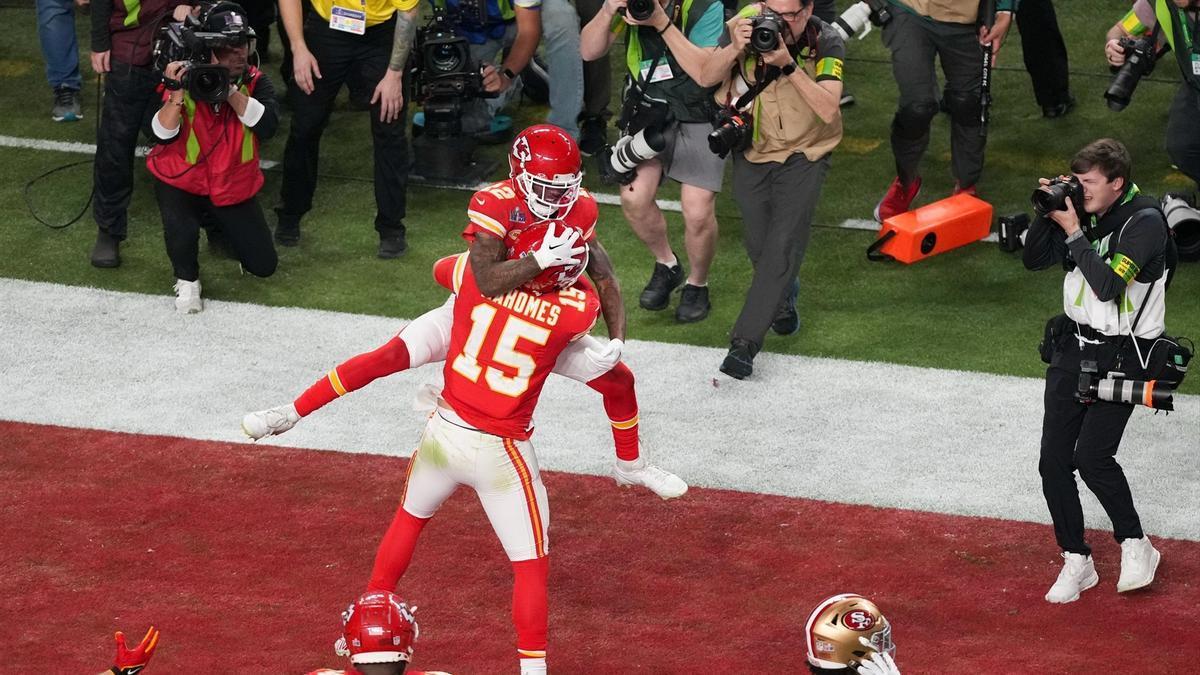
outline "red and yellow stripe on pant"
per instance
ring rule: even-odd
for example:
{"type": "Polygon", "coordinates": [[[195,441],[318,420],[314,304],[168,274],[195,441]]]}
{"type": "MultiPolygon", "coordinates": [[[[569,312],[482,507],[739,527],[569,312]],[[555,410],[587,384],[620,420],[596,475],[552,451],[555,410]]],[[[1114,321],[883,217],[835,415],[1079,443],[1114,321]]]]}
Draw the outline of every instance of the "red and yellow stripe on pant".
{"type": "Polygon", "coordinates": [[[530,470],[514,440],[504,437],[503,442],[505,450],[517,473],[524,493],[529,515],[535,546],[536,557],[540,558],[546,556],[545,534],[532,475],[530,470]]]}

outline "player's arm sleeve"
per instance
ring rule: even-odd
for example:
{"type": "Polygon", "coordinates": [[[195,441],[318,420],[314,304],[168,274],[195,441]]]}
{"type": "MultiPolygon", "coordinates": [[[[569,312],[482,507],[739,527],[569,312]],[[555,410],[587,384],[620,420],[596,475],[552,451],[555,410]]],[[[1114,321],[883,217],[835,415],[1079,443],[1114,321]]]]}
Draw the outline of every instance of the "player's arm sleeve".
{"type": "Polygon", "coordinates": [[[1121,231],[1112,260],[1106,263],[1096,252],[1082,233],[1068,239],[1067,244],[1088,285],[1101,301],[1115,300],[1148,263],[1166,248],[1166,229],[1159,218],[1148,215],[1138,215],[1121,231]]]}
{"type": "Polygon", "coordinates": [[[433,268],[433,277],[438,284],[450,291],[457,294],[460,288],[469,256],[468,252],[444,257],[435,262],[433,268]]]}

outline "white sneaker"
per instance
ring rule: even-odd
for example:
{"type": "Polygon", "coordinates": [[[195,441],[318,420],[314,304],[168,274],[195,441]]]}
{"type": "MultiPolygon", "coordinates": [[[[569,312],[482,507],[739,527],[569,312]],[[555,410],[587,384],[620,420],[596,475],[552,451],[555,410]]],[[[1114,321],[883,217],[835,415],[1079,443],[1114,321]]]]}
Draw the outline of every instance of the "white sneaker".
{"type": "Polygon", "coordinates": [[[1061,554],[1064,559],[1064,564],[1057,579],[1045,597],[1048,602],[1055,603],[1068,603],[1078,600],[1082,591],[1092,588],[1098,583],[1099,578],[1091,556],[1086,556],[1074,553],[1065,552],[1061,554]]]}
{"type": "Polygon", "coordinates": [[[1161,558],[1160,552],[1152,546],[1148,537],[1144,536],[1139,539],[1127,539],[1122,542],[1121,572],[1117,585],[1118,592],[1124,592],[1142,588],[1150,584],[1154,579],[1156,570],[1161,558]]]}
{"type": "Polygon", "coordinates": [[[665,500],[680,497],[688,491],[688,485],[681,479],[675,475],[647,462],[645,457],[640,457],[636,460],[630,461],[618,459],[613,468],[613,476],[618,485],[623,486],[639,485],[647,488],[665,500]]]}
{"type": "Polygon", "coordinates": [[[293,403],[269,409],[249,413],[244,416],[242,423],[242,430],[246,435],[255,441],[267,436],[281,434],[293,428],[300,418],[293,403]]]}
{"type": "Polygon", "coordinates": [[[203,303],[201,297],[201,285],[199,280],[189,282],[178,278],[174,286],[176,295],[175,304],[177,312],[187,314],[199,313],[203,308],[203,303]]]}

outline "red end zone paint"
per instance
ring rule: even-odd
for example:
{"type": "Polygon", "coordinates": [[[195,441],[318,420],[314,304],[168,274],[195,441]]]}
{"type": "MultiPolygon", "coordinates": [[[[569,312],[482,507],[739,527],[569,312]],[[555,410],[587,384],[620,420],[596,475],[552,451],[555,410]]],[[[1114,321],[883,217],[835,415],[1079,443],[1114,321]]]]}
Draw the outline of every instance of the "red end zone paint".
{"type": "MultiPolygon", "coordinates": [[[[545,476],[551,498],[551,665],[560,673],[644,671],[648,673],[745,672],[795,673],[804,670],[804,619],[818,601],[837,592],[859,592],[876,601],[893,623],[902,671],[911,673],[1189,672],[1200,644],[1193,618],[1200,572],[1200,543],[1158,539],[1165,560],[1148,592],[1118,595],[1119,549],[1107,533],[1091,532],[1101,583],[1073,605],[1053,606],[1041,600],[1060,563],[1048,526],[697,489],[681,501],[664,503],[645,491],[617,489],[609,479],[555,473],[545,476]]],[[[163,633],[149,673],[246,672],[297,673],[338,662],[330,648],[339,628],[339,612],[365,587],[374,551],[398,501],[405,462],[400,459],[0,423],[0,520],[6,544],[0,552],[0,622],[8,644],[5,671],[97,672],[111,663],[114,629],[137,637],[153,622],[163,633]]],[[[426,529],[399,593],[416,606],[422,629],[414,666],[469,674],[513,671],[515,662],[509,606],[510,569],[472,493],[461,490],[426,529]]]]}

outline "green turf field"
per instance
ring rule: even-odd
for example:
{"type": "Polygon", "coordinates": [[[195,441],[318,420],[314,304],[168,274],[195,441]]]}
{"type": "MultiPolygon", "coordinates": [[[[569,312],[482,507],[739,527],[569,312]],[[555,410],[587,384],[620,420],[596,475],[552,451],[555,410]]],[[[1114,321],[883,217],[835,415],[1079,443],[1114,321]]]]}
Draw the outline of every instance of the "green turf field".
{"type": "MultiPolygon", "coordinates": [[[[874,234],[832,228],[846,219],[867,218],[894,173],[887,137],[896,94],[887,53],[876,32],[850,46],[845,78],[859,103],[845,111],[846,136],[835,157],[818,212],[819,223],[802,270],[802,332],[789,338],[769,337],[766,350],[1023,375],[1038,375],[1042,367],[1035,350],[1045,318],[1058,311],[1060,273],[1026,273],[1019,260],[983,242],[910,266],[866,262],[863,252],[874,234]]],[[[461,249],[466,192],[413,187],[409,194],[409,254],[399,261],[376,260],[367,115],[342,108],[335,115],[322,147],[322,178],[313,212],[304,221],[304,240],[298,248],[282,249],[279,272],[265,280],[240,275],[237,263],[201,252],[205,297],[409,317],[437,304],[444,294],[429,278],[430,264],[438,257],[461,249]]],[[[1071,52],[1072,86],[1080,105],[1063,120],[1042,120],[1023,66],[1015,29],[999,57],[986,170],[979,189],[1001,214],[1027,210],[1028,195],[1037,176],[1059,173],[1075,150],[1092,139],[1110,134],[1129,144],[1135,160],[1135,180],[1150,193],[1190,188],[1187,181],[1170,167],[1162,146],[1167,107],[1179,76],[1173,61],[1164,59],[1152,80],[1141,83],[1132,106],[1120,114],[1108,112],[1101,95],[1110,78],[1102,56],[1103,35],[1129,5],[1121,0],[1059,0],[1059,21],[1071,52]]],[[[173,281],[147,173],[140,164],[121,269],[96,270],[86,260],[95,231],[89,215],[69,229],[51,230],[36,222],[25,205],[21,189],[30,178],[83,156],[0,147],[0,276],[170,295],[173,281]]],[[[717,202],[722,239],[711,277],[713,314],[699,325],[675,325],[671,312],[651,313],[638,309],[636,300],[652,262],[615,207],[602,207],[600,236],[611,252],[624,285],[631,338],[723,346],[749,281],[749,266],[740,242],[740,217],[728,193],[717,202]]],[[[83,123],[55,124],[49,118],[50,99],[37,42],[34,10],[6,3],[0,13],[0,136],[94,142],[95,83],[87,84],[83,123]]],[[[90,190],[90,164],[62,171],[34,186],[29,196],[41,218],[62,223],[80,210],[90,190]]],[[[1200,266],[1183,266],[1170,293],[1170,331],[1200,338],[1200,266]]],[[[925,162],[922,203],[947,195],[951,187],[947,120],[938,118],[925,162]]],[[[269,210],[278,200],[280,174],[270,171],[260,200],[269,210]]],[[[287,127],[263,150],[267,159],[281,159],[287,127]]],[[[523,123],[539,120],[545,111],[527,103],[516,115],[523,123]]],[[[87,77],[87,18],[80,16],[81,56],[87,77]]],[[[683,253],[680,216],[668,213],[678,252],[683,253]]],[[[1200,392],[1194,377],[1184,391],[1200,392]]],[[[613,192],[589,178],[591,188],[613,192]]],[[[277,79],[276,63],[266,69],[277,79]]]]}

